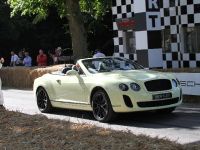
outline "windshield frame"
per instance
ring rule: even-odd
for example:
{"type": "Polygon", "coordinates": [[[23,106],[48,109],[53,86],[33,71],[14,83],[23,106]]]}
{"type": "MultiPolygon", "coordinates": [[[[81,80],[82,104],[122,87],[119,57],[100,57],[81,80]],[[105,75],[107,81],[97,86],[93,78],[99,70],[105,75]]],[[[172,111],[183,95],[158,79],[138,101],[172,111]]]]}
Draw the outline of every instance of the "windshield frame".
{"type": "Polygon", "coordinates": [[[114,71],[127,71],[136,70],[140,70],[145,69],[143,66],[137,63],[136,62],[129,59],[128,59],[121,57],[103,57],[99,58],[92,58],[84,59],[80,60],[82,65],[81,65],[82,67],[81,68],[85,67],[84,68],[83,70],[86,70],[89,74],[93,74],[106,73],[114,71]],[[89,70],[88,69],[86,65],[85,66],[85,62],[90,61],[95,61],[93,60],[99,61],[97,60],[101,61],[102,59],[104,60],[108,59],[109,61],[109,59],[114,60],[112,59],[117,59],[121,60],[120,59],[124,61],[126,61],[134,66],[136,69],[130,69],[124,70],[126,69],[122,70],[124,69],[115,69],[107,71],[99,72],[98,71],[94,73],[93,73],[89,70]]]}

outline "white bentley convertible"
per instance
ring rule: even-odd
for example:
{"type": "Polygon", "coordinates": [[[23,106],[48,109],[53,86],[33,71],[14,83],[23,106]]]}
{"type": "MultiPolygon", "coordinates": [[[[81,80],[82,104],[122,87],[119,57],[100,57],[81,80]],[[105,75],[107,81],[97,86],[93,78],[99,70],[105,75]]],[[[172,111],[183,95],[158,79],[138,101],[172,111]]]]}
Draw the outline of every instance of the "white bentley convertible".
{"type": "Polygon", "coordinates": [[[98,121],[107,122],[113,119],[116,113],[142,111],[155,110],[161,112],[172,112],[182,101],[182,94],[179,82],[173,75],[169,74],[146,70],[140,65],[130,60],[116,57],[107,57],[103,58],[80,59],[75,66],[65,68],[61,71],[47,74],[35,80],[34,85],[34,93],[36,94],[37,104],[41,112],[50,112],[54,107],[63,108],[85,110],[92,111],[94,116],[98,121]]]}

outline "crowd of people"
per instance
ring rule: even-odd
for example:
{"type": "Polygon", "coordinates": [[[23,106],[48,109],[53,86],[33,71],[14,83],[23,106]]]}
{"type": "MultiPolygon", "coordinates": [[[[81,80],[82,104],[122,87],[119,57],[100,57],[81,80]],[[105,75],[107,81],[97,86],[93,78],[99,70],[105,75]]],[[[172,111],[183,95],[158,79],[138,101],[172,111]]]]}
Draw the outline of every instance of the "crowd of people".
{"type": "MultiPolygon", "coordinates": [[[[10,53],[11,57],[10,55],[9,65],[10,67],[19,66],[31,67],[33,64],[33,60],[31,56],[30,56],[28,51],[22,50],[17,53],[15,51],[11,51],[10,53]]],[[[59,62],[59,57],[60,57],[62,53],[62,49],[63,48],[59,47],[57,48],[56,48],[53,54],[49,52],[48,54],[45,54],[44,50],[40,49],[36,58],[35,61],[38,67],[39,66],[47,66],[48,64],[48,59],[50,59],[52,60],[52,64],[58,64],[59,62]]],[[[3,56],[0,56],[0,64],[4,64],[5,60],[3,56]]]]}
{"type": "MultiPolygon", "coordinates": [[[[9,62],[10,67],[19,66],[32,67],[33,63],[32,62],[32,57],[30,56],[28,51],[22,50],[23,51],[19,51],[17,55],[15,52],[16,51],[11,51],[10,54],[11,55],[10,60],[10,64],[9,62]]],[[[47,66],[48,64],[48,59],[51,59],[53,63],[52,64],[54,65],[59,63],[59,60],[62,56],[62,49],[63,48],[59,47],[57,48],[56,48],[53,54],[49,52],[50,53],[46,54],[45,53],[41,48],[38,52],[38,56],[37,54],[36,60],[37,66],[47,66]]],[[[94,53],[93,58],[104,57],[106,56],[99,50],[96,50],[94,53]]],[[[0,64],[4,64],[5,61],[4,58],[0,56],[0,64]]]]}

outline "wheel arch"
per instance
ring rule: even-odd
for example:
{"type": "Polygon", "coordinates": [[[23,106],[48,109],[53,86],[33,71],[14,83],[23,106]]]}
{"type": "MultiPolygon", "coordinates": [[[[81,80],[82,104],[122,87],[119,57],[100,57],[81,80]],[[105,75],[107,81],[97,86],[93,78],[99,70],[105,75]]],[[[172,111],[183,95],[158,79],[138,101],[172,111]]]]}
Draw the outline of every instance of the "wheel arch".
{"type": "Polygon", "coordinates": [[[40,88],[42,88],[46,90],[44,86],[40,85],[36,88],[35,93],[37,93],[40,88]]]}
{"type": "Polygon", "coordinates": [[[48,87],[48,85],[44,84],[39,84],[39,86],[38,84],[36,88],[35,86],[34,92],[36,96],[38,90],[41,88],[43,88],[47,93],[51,101],[52,97],[52,95],[53,93],[49,91],[51,91],[48,87]]]}
{"type": "MultiPolygon", "coordinates": [[[[96,91],[101,90],[102,90],[108,95],[108,94],[104,88],[100,86],[97,86],[93,88],[90,95],[90,106],[92,103],[92,97],[96,91]]],[[[109,97],[110,96],[108,96],[108,97],[109,97]]]]}

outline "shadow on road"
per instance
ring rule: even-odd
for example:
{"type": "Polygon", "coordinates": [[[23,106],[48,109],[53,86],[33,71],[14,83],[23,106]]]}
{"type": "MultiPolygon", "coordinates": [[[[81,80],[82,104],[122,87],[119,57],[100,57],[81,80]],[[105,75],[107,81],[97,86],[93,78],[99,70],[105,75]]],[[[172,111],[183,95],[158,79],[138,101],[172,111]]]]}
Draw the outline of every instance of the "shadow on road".
{"type": "MultiPolygon", "coordinates": [[[[199,107],[189,106],[183,106],[179,108],[178,108],[171,114],[159,114],[155,112],[137,112],[133,113],[119,114],[117,120],[109,124],[117,125],[121,125],[129,127],[135,127],[150,128],[154,129],[165,128],[182,128],[195,129],[200,128],[200,109],[199,107]]],[[[87,112],[74,110],[66,110],[60,109],[53,113],[57,115],[62,115],[72,117],[89,120],[91,121],[95,121],[91,112],[87,112]]]]}

